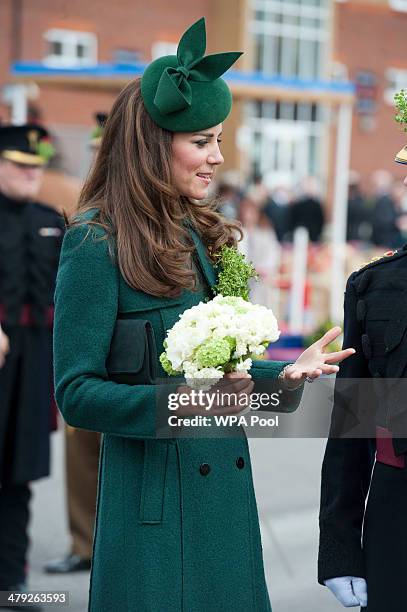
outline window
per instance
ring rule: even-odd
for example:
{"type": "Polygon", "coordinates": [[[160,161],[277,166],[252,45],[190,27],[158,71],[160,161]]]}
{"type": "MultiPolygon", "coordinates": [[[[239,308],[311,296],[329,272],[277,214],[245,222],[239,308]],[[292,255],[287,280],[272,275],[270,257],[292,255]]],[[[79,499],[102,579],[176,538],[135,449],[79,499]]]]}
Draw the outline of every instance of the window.
{"type": "Polygon", "coordinates": [[[284,77],[296,77],[304,79],[314,79],[322,77],[325,71],[325,62],[327,58],[326,50],[329,33],[329,5],[328,0],[251,0],[254,17],[250,27],[255,39],[256,51],[256,64],[255,69],[266,74],[280,75],[284,77]]]}
{"type": "MultiPolygon", "coordinates": [[[[328,76],[329,61],[328,46],[330,32],[331,0],[250,0],[253,17],[249,27],[255,43],[254,70],[267,75],[274,75],[292,79],[315,80],[328,76]]],[[[275,100],[271,102],[246,103],[245,125],[251,137],[250,160],[253,169],[263,174],[269,187],[281,185],[290,186],[305,176],[313,174],[323,177],[325,170],[326,144],[325,111],[322,105],[275,100]]]]}
{"type": "Polygon", "coordinates": [[[389,0],[389,4],[391,8],[397,11],[406,12],[407,12],[407,0],[389,0]]]}
{"type": "Polygon", "coordinates": [[[47,52],[44,58],[44,63],[49,66],[54,67],[66,67],[89,66],[97,64],[97,40],[96,35],[92,33],[61,29],[50,29],[44,35],[47,45],[47,52]]]}
{"type": "Polygon", "coordinates": [[[118,48],[113,51],[113,56],[112,56],[114,64],[122,64],[133,65],[137,64],[141,61],[140,57],[140,53],[134,49],[122,48],[118,48]]]}
{"type": "Polygon", "coordinates": [[[158,59],[160,57],[168,55],[177,55],[177,43],[174,43],[162,41],[158,41],[152,44],[152,60],[158,59]]]}
{"type": "Polygon", "coordinates": [[[394,106],[394,94],[401,89],[407,89],[407,69],[402,69],[390,68],[386,70],[387,86],[384,93],[384,98],[387,103],[394,106]]]}
{"type": "Polygon", "coordinates": [[[274,102],[264,102],[248,103],[245,109],[246,113],[245,122],[251,139],[250,156],[251,165],[253,170],[263,175],[270,189],[280,185],[293,186],[300,179],[310,174],[321,176],[323,163],[323,111],[317,104],[272,101],[274,102]]]}

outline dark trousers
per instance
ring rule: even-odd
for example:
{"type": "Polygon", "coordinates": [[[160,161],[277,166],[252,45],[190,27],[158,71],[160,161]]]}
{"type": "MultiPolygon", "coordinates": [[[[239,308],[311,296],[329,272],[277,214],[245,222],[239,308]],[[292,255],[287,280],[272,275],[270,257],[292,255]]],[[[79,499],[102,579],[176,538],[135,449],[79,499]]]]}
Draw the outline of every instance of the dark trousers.
{"type": "MultiPolygon", "coordinates": [[[[29,503],[31,495],[28,483],[13,483],[13,473],[17,419],[17,404],[19,393],[18,377],[16,373],[2,381],[5,385],[3,392],[7,395],[7,391],[14,398],[13,409],[9,411],[4,431],[5,435],[2,448],[3,452],[0,473],[0,590],[4,590],[8,587],[20,584],[25,582],[28,542],[29,503]]],[[[0,407],[4,407],[1,401],[0,407]]]]}
{"type": "Polygon", "coordinates": [[[4,483],[0,489],[0,590],[5,590],[7,587],[23,583],[25,582],[26,575],[27,551],[29,542],[27,531],[29,519],[29,504],[31,493],[28,484],[8,484],[4,483]]]}
{"type": "Polygon", "coordinates": [[[405,470],[385,465],[380,463],[375,464],[365,517],[363,543],[366,562],[366,573],[368,593],[368,606],[365,612],[406,612],[407,606],[407,474],[405,470]]]}

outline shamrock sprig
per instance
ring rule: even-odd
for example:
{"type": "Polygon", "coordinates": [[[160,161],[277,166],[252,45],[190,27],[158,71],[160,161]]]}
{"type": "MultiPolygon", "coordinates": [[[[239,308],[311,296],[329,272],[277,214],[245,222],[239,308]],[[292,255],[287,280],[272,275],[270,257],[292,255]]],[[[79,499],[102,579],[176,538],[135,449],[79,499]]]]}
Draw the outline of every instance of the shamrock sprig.
{"type": "Polygon", "coordinates": [[[38,143],[37,148],[37,154],[41,157],[47,162],[55,155],[55,148],[49,140],[43,139],[38,143]]]}
{"type": "Polygon", "coordinates": [[[91,135],[91,139],[94,139],[102,137],[104,129],[103,127],[98,125],[92,130],[91,135]]]}
{"type": "Polygon", "coordinates": [[[218,282],[212,289],[215,295],[240,297],[249,302],[249,279],[259,277],[252,263],[247,261],[244,255],[242,254],[234,247],[223,246],[215,256],[217,260],[216,265],[218,272],[218,282]]]}
{"type": "Polygon", "coordinates": [[[407,133],[407,94],[406,90],[402,89],[402,90],[394,95],[394,99],[396,107],[397,113],[395,116],[395,121],[405,126],[403,128],[407,133]]]}

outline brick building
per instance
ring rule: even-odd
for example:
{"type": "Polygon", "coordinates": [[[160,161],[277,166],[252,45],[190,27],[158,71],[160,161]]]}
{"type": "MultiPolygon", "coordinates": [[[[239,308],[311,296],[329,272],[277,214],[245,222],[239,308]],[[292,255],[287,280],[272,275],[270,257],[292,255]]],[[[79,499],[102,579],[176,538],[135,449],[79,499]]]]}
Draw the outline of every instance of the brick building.
{"type": "MultiPolygon", "coordinates": [[[[178,0],[168,12],[166,0],[151,0],[147,3],[124,0],[114,3],[98,0],[79,1],[75,0],[1,0],[0,5],[0,85],[10,82],[9,65],[17,61],[42,61],[48,66],[89,66],[93,63],[150,60],[153,42],[176,42],[180,31],[207,11],[207,0],[196,0],[192,3],[187,0],[178,0]]],[[[40,111],[42,121],[52,129],[58,140],[67,169],[75,174],[84,175],[89,163],[90,153],[85,143],[93,126],[93,112],[109,110],[116,93],[94,88],[60,89],[57,84],[41,84],[38,98],[29,102],[40,111]]],[[[0,108],[0,116],[7,117],[8,111],[4,103],[0,108]]]]}
{"type": "MultiPolygon", "coordinates": [[[[130,65],[148,61],[153,57],[172,52],[180,34],[193,21],[205,14],[208,28],[208,52],[230,49],[244,49],[245,53],[237,68],[267,77],[275,74],[285,80],[309,83],[331,78],[356,80],[357,98],[353,115],[351,167],[361,173],[364,180],[376,168],[388,168],[400,176],[404,173],[392,163],[392,158],[403,142],[403,137],[393,125],[392,90],[407,83],[407,45],[403,31],[407,25],[406,0],[248,0],[177,0],[169,5],[163,0],[151,0],[147,3],[121,0],[114,4],[101,0],[69,0],[1,0],[0,5],[0,84],[5,102],[0,106],[0,116],[6,119],[10,111],[6,101],[11,95],[9,65],[18,62],[41,62],[52,68],[73,66],[84,68],[97,64],[130,65]]],[[[309,173],[319,175],[327,186],[334,171],[336,110],[323,98],[310,97],[298,87],[295,96],[264,95],[264,87],[249,98],[237,96],[233,112],[227,123],[224,144],[226,166],[264,173],[270,184],[291,183],[309,173]]],[[[34,98],[31,102],[56,135],[67,169],[82,177],[88,168],[90,154],[86,145],[92,125],[93,111],[108,110],[117,92],[117,87],[99,85],[95,82],[62,88],[57,77],[38,81],[34,74],[26,79],[38,83],[29,89],[34,98]]]]}
{"type": "Polygon", "coordinates": [[[407,0],[353,0],[336,3],[334,25],[334,70],[341,72],[356,83],[356,102],[354,107],[351,158],[351,167],[358,171],[365,179],[374,169],[383,168],[392,171],[395,176],[403,177],[405,173],[403,168],[393,163],[394,155],[407,140],[401,129],[394,122],[394,93],[403,87],[407,89],[407,0]]]}

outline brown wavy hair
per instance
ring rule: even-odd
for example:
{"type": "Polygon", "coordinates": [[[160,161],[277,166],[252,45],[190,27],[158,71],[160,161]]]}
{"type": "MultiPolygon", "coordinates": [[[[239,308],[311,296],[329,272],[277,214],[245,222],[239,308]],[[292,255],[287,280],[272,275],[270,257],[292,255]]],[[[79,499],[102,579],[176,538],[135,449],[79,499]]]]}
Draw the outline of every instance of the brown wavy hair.
{"type": "Polygon", "coordinates": [[[70,225],[81,223],[77,215],[96,208],[97,214],[91,223],[105,228],[107,238],[114,238],[117,261],[122,275],[131,287],[155,296],[178,295],[183,288],[193,290],[196,286],[196,276],[191,264],[194,247],[189,234],[183,223],[188,219],[202,239],[213,262],[215,253],[224,245],[236,245],[236,236],[240,231],[238,223],[228,221],[216,211],[217,204],[216,200],[195,203],[178,193],[172,184],[171,175],[172,133],[161,128],[153,122],[146,110],[141,96],[140,79],[130,82],[121,92],[115,102],[106,123],[100,149],[80,195],[78,210],[70,225]]]}

